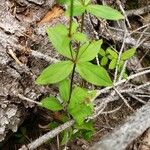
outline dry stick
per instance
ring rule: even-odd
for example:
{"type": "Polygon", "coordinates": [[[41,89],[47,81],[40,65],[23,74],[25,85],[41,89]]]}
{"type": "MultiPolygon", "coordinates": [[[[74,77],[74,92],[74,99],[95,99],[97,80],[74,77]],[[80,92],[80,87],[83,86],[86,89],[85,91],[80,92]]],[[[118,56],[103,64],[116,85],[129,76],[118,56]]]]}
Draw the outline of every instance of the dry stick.
{"type": "Polygon", "coordinates": [[[147,103],[133,94],[129,93],[128,93],[131,97],[143,104],[145,104],[147,103]]]}
{"type": "Polygon", "coordinates": [[[40,106],[42,106],[42,103],[38,102],[37,102],[26,97],[20,94],[16,95],[21,99],[27,101],[31,103],[34,103],[40,106]]]}
{"type": "MultiPolygon", "coordinates": [[[[55,137],[57,135],[61,132],[70,127],[74,124],[74,120],[71,120],[62,125],[47,133],[37,139],[26,146],[24,146],[18,150],[33,150],[37,148],[38,147],[43,144],[51,138],[55,137]]],[[[128,80],[130,80],[139,76],[141,76],[141,75],[150,73],[150,70],[145,70],[147,71],[140,72],[136,74],[130,76],[126,79],[124,79],[114,84],[116,85],[109,87],[108,87],[104,89],[100,90],[97,90],[97,93],[94,99],[95,99],[102,93],[104,93],[111,89],[115,86],[117,86],[127,81],[128,80]]],[[[90,118],[90,117],[88,118],[92,119],[98,116],[94,116],[90,118]]],[[[107,101],[110,102],[110,100],[107,101]]],[[[24,97],[23,98],[25,101],[24,97]]]]}
{"type": "MultiPolygon", "coordinates": [[[[140,33],[141,35],[141,32],[137,32],[140,30],[149,26],[150,26],[150,23],[146,24],[132,31],[131,30],[128,36],[130,36],[134,33],[140,33]]],[[[124,32],[124,30],[119,28],[111,27],[113,26],[108,26],[108,29],[114,30],[120,32],[124,32]]],[[[145,33],[149,35],[149,32],[147,32],[145,33]]]]}
{"type": "MultiPolygon", "coordinates": [[[[87,121],[88,121],[92,119],[94,119],[102,113],[105,109],[107,105],[107,101],[106,103],[101,103],[101,105],[96,107],[95,110],[96,108],[95,112],[92,116],[88,117],[87,121]]],[[[106,98],[109,99],[111,101],[110,99],[112,98],[110,97],[106,98]]]]}
{"type": "MultiPolygon", "coordinates": [[[[132,46],[136,45],[136,42],[137,40],[131,37],[129,37],[127,36],[125,40],[125,43],[130,45],[134,45],[132,46]]],[[[124,41],[123,40],[123,36],[120,34],[112,31],[113,38],[117,41],[120,42],[124,41]]],[[[146,42],[142,43],[142,45],[139,45],[142,47],[146,49],[149,49],[150,47],[150,43],[149,42],[146,42]]],[[[105,32],[104,35],[101,36],[104,36],[105,38],[110,37],[108,33],[105,32]]]]}
{"type": "MultiPolygon", "coordinates": [[[[143,44],[143,40],[141,40],[144,34],[149,28],[150,27],[146,27],[143,31],[136,43],[135,47],[139,47],[141,45],[141,41],[143,44]]],[[[145,40],[144,39],[144,41],[145,41],[145,40]]]]}
{"type": "Polygon", "coordinates": [[[116,92],[124,102],[126,105],[130,110],[134,111],[132,107],[130,106],[128,102],[118,90],[119,89],[115,88],[114,89],[116,92]]]}
{"type": "Polygon", "coordinates": [[[138,16],[149,12],[150,10],[150,5],[137,9],[126,11],[126,15],[129,16],[133,16],[134,15],[138,16]]]}
{"type": "Polygon", "coordinates": [[[119,92],[124,93],[129,93],[130,91],[130,93],[138,90],[146,87],[150,85],[150,82],[147,82],[143,84],[134,88],[125,90],[122,90],[119,92]]]}
{"type": "Polygon", "coordinates": [[[117,92],[114,91],[112,92],[110,92],[112,93],[108,96],[104,98],[98,100],[101,102],[99,106],[99,104],[97,105],[96,105],[94,114],[92,116],[88,117],[89,121],[91,119],[96,119],[94,118],[98,117],[101,113],[102,115],[103,109],[104,111],[107,106],[107,104],[113,101],[115,101],[119,99],[119,96],[114,94],[117,92]]]}
{"type": "Polygon", "coordinates": [[[55,63],[59,61],[59,60],[51,57],[42,53],[37,51],[31,50],[31,55],[37,58],[39,58],[47,61],[48,62],[54,62],[55,63]]]}
{"type": "Polygon", "coordinates": [[[108,111],[104,111],[100,114],[110,114],[115,112],[121,109],[122,105],[112,110],[108,111]]]}
{"type": "Polygon", "coordinates": [[[113,83],[115,83],[117,81],[118,69],[119,64],[123,50],[124,49],[125,41],[126,34],[125,32],[124,38],[121,49],[119,53],[119,56],[118,57],[116,66],[115,71],[114,79],[113,83]]]}
{"type": "Polygon", "coordinates": [[[145,67],[143,68],[138,68],[137,71],[141,71],[145,70],[150,69],[150,67],[145,67]]]}
{"type": "Polygon", "coordinates": [[[147,37],[143,39],[138,43],[137,44],[135,48],[138,48],[141,44],[142,46],[142,42],[143,43],[149,38],[147,37]]]}
{"type": "Polygon", "coordinates": [[[128,27],[131,28],[131,26],[125,11],[120,1],[121,0],[118,0],[116,1],[119,6],[119,7],[123,14],[127,23],[128,27]]]}
{"type": "Polygon", "coordinates": [[[150,23],[146,24],[136,29],[131,32],[130,32],[129,36],[130,35],[137,32],[137,31],[142,29],[146,27],[149,27],[150,25],[150,23]]]}
{"type": "Polygon", "coordinates": [[[116,66],[114,79],[113,83],[115,83],[117,81],[118,69],[119,64],[121,59],[121,56],[125,46],[125,41],[127,34],[127,30],[125,28],[125,31],[122,45],[119,53],[116,66]]]}
{"type": "Polygon", "coordinates": [[[128,61],[126,60],[123,65],[120,75],[118,81],[121,81],[126,68],[127,64],[128,61]]]}
{"type": "Polygon", "coordinates": [[[15,54],[12,50],[13,49],[8,49],[8,52],[11,56],[16,62],[18,64],[21,66],[22,66],[22,64],[18,58],[17,58],[15,54]]]}
{"type": "Polygon", "coordinates": [[[150,98],[150,95],[145,94],[145,95],[136,94],[137,97],[150,98]]]}
{"type": "MultiPolygon", "coordinates": [[[[137,67],[140,63],[141,64],[142,61],[150,51],[150,49],[148,49],[140,59],[137,65],[137,67]]],[[[143,70],[142,69],[144,70],[146,68],[139,68],[139,70],[143,70]]],[[[138,71],[138,67],[134,70],[136,70],[137,69],[138,71]]],[[[148,67],[147,68],[148,70],[148,67]]]]}
{"type": "MultiPolygon", "coordinates": [[[[101,114],[103,114],[103,111],[105,114],[105,110],[104,112],[105,108],[107,107],[107,104],[113,101],[115,101],[119,99],[119,96],[115,94],[117,93],[114,91],[112,91],[108,96],[104,98],[96,99],[97,103],[95,103],[96,107],[93,109],[95,109],[93,115],[87,118],[92,119],[93,119],[100,115],[101,114]]],[[[120,107],[122,107],[121,105],[120,107]]]]}
{"type": "Polygon", "coordinates": [[[47,61],[48,62],[54,62],[54,63],[59,61],[60,60],[51,57],[47,55],[37,51],[31,49],[21,45],[17,45],[13,43],[10,43],[11,46],[17,49],[21,50],[25,51],[24,50],[28,49],[30,53],[31,52],[32,53],[30,54],[36,58],[43,59],[47,61]]]}

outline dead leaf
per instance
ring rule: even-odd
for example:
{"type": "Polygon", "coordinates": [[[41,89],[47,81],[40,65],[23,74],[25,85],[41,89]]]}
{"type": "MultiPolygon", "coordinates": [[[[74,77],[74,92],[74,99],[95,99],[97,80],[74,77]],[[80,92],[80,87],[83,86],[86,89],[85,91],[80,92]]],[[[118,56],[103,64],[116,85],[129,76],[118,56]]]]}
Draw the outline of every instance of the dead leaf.
{"type": "Polygon", "coordinates": [[[51,9],[53,10],[48,11],[41,21],[36,24],[41,25],[45,23],[49,22],[54,19],[60,17],[64,12],[64,11],[60,6],[56,5],[51,9]]]}

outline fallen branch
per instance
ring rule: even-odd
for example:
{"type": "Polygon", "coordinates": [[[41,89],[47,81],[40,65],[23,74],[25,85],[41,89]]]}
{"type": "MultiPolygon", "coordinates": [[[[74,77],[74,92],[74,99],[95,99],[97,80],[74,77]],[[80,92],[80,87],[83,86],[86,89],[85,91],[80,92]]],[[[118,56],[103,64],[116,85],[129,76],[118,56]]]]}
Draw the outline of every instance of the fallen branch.
{"type": "Polygon", "coordinates": [[[37,51],[31,50],[31,55],[35,57],[36,58],[42,59],[48,61],[46,62],[50,62],[55,63],[59,61],[59,60],[56,59],[42,53],[37,51]]]}
{"type": "Polygon", "coordinates": [[[25,51],[23,50],[27,49],[32,53],[30,53],[33,57],[45,60],[48,62],[54,63],[60,61],[47,55],[37,51],[29,49],[29,48],[19,45],[18,45],[11,43],[10,44],[11,46],[17,49],[25,51]]]}
{"type": "Polygon", "coordinates": [[[74,124],[74,120],[71,120],[67,122],[51,131],[45,134],[37,139],[26,146],[25,145],[20,148],[19,150],[34,150],[35,149],[46,142],[47,141],[52,138],[59,134],[61,132],[70,127],[74,124]]]}

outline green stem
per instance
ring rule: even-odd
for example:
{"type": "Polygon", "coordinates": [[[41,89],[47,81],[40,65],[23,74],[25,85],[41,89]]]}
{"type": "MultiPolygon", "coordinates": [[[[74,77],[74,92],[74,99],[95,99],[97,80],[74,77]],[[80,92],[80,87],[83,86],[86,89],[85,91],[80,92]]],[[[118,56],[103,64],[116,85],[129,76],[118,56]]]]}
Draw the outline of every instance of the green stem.
{"type": "Polygon", "coordinates": [[[74,5],[73,1],[75,0],[70,0],[70,17],[69,30],[69,37],[71,37],[72,26],[73,20],[73,3],[74,5]]]}
{"type": "MultiPolygon", "coordinates": [[[[79,51],[80,45],[80,44],[79,42],[76,55],[74,63],[73,70],[71,76],[70,89],[69,99],[68,104],[69,102],[70,101],[73,88],[74,75],[75,73],[76,63],[79,51]]],[[[83,32],[84,22],[84,14],[85,16],[84,12],[82,15],[81,28],[81,34],[83,32]]]]}
{"type": "Polygon", "coordinates": [[[84,21],[85,13],[82,14],[81,27],[81,34],[83,31],[84,25],[84,21]]]}
{"type": "Polygon", "coordinates": [[[69,101],[70,101],[73,88],[74,75],[75,73],[76,63],[74,63],[73,70],[71,76],[70,88],[69,101]]]}
{"type": "MultiPolygon", "coordinates": [[[[71,34],[72,30],[73,16],[73,4],[74,0],[70,0],[70,16],[69,29],[69,34],[68,35],[70,38],[71,39],[71,38],[72,34],[71,36],[72,32],[71,34]]],[[[70,42],[69,47],[72,59],[73,59],[72,45],[71,40],[70,42]]]]}

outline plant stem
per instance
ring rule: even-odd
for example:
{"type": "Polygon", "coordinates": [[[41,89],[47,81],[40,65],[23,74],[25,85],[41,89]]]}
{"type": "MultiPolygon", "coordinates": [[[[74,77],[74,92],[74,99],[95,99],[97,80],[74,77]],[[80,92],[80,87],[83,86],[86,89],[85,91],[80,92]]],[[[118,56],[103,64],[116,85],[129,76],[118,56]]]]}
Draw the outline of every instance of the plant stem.
{"type": "Polygon", "coordinates": [[[81,34],[83,31],[84,23],[84,19],[85,13],[82,14],[81,27],[81,34]]]}
{"type": "MultiPolygon", "coordinates": [[[[69,35],[68,35],[71,39],[72,34],[71,36],[72,32],[71,34],[72,30],[73,16],[73,4],[74,0],[70,0],[70,16],[69,29],[69,35]]],[[[71,40],[70,42],[69,47],[72,59],[73,59],[72,45],[71,40]]]]}
{"type": "MultiPolygon", "coordinates": [[[[80,46],[80,42],[78,45],[78,46],[75,59],[73,69],[71,76],[70,89],[69,99],[68,104],[69,102],[70,101],[73,88],[74,74],[75,74],[76,62],[77,59],[80,46]]],[[[83,32],[84,22],[84,17],[85,13],[82,14],[81,27],[81,34],[83,32]]]]}
{"type": "Polygon", "coordinates": [[[70,17],[69,30],[69,37],[71,37],[72,26],[73,20],[73,0],[70,0],[70,5],[71,3],[70,8],[70,17]]]}
{"type": "Polygon", "coordinates": [[[73,88],[74,75],[75,74],[76,62],[73,67],[73,70],[71,76],[70,88],[69,101],[70,101],[73,88]]]}

